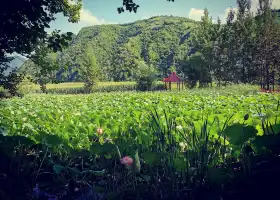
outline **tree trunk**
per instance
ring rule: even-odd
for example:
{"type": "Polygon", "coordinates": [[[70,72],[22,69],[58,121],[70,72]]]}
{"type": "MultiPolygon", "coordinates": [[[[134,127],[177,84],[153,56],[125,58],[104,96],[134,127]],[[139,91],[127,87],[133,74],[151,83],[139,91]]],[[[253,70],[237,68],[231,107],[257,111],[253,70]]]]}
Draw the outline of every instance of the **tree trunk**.
{"type": "Polygon", "coordinates": [[[44,93],[48,93],[47,92],[46,84],[42,83],[40,83],[40,87],[42,92],[44,93]]]}
{"type": "Polygon", "coordinates": [[[269,66],[270,65],[266,64],[266,86],[268,91],[270,88],[269,74],[269,66]]]}
{"type": "Polygon", "coordinates": [[[275,90],[275,71],[272,71],[272,89],[274,93],[275,90]]]}

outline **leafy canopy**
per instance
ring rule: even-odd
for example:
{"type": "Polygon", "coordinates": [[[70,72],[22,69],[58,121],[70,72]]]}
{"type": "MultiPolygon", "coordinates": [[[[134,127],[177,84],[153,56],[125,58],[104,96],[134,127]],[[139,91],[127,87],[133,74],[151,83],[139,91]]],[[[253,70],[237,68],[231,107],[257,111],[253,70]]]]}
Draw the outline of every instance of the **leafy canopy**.
{"type": "Polygon", "coordinates": [[[39,41],[49,42],[49,46],[54,47],[54,51],[62,49],[61,48],[60,42],[64,43],[71,35],[70,33],[59,35],[59,31],[55,31],[53,35],[49,36],[48,35],[45,29],[50,27],[49,23],[55,20],[55,14],[61,13],[68,18],[68,21],[73,23],[78,22],[81,8],[82,7],[81,0],[75,1],[71,0],[23,0],[12,3],[10,0],[4,0],[1,2],[0,15],[0,62],[5,57],[6,53],[11,53],[28,54],[32,52],[39,41]]]}

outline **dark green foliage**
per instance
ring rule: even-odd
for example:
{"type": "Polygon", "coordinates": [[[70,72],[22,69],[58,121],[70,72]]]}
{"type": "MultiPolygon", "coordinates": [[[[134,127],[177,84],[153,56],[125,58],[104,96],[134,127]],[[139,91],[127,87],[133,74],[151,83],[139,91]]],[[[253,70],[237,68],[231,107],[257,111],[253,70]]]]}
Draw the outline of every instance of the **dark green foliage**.
{"type": "Polygon", "coordinates": [[[45,28],[49,28],[49,23],[55,19],[54,15],[58,13],[62,13],[69,18],[69,22],[77,22],[79,19],[79,12],[82,5],[80,0],[75,5],[73,1],[61,0],[39,0],[33,1],[25,0],[17,1],[15,4],[8,0],[4,0],[0,9],[0,59],[4,58],[6,53],[12,53],[16,52],[20,54],[30,54],[39,41],[46,41],[55,50],[60,50],[65,41],[71,37],[71,33],[61,35],[60,36],[56,30],[50,37],[48,36],[45,28]]]}
{"type": "Polygon", "coordinates": [[[100,196],[128,199],[170,199],[187,197],[194,200],[207,199],[217,199],[222,198],[226,200],[235,199],[247,199],[247,197],[258,199],[259,195],[272,196],[278,193],[278,187],[273,185],[280,179],[279,168],[280,164],[279,155],[279,135],[275,134],[260,136],[255,135],[257,129],[240,124],[229,125],[230,117],[226,120],[222,129],[216,132],[210,131],[214,123],[206,120],[200,128],[195,128],[194,124],[190,123],[177,130],[174,117],[169,116],[169,112],[163,111],[164,117],[159,117],[161,113],[157,111],[150,115],[149,138],[146,144],[140,143],[141,135],[136,140],[130,129],[124,130],[126,136],[122,138],[117,138],[110,142],[100,143],[102,136],[95,136],[88,149],[81,149],[71,145],[69,138],[42,132],[28,138],[24,136],[7,136],[0,131],[0,149],[1,167],[0,174],[1,180],[0,184],[1,188],[0,197],[14,199],[20,198],[29,199],[34,195],[50,196],[66,199],[100,196]],[[135,160],[132,166],[123,166],[119,160],[125,155],[130,155],[135,160]],[[182,136],[185,147],[181,150],[178,144],[178,135],[182,136]],[[233,143],[225,144],[224,137],[228,135],[233,143]],[[249,138],[253,139],[251,143],[245,143],[249,138]],[[232,152],[239,151],[238,155],[232,152]],[[232,130],[230,134],[227,130],[232,130]],[[237,140],[233,138],[242,138],[237,140]]]}
{"type": "Polygon", "coordinates": [[[0,86],[2,87],[10,93],[8,94],[3,94],[3,96],[0,96],[0,98],[3,97],[15,96],[19,96],[20,94],[18,92],[18,86],[22,80],[23,80],[24,76],[14,71],[8,74],[9,75],[3,76],[0,80],[0,86]]]}
{"type": "Polygon", "coordinates": [[[94,56],[92,47],[88,45],[82,53],[81,57],[77,60],[78,66],[79,64],[79,69],[78,71],[81,77],[84,82],[84,88],[87,93],[90,93],[97,84],[98,81],[100,76],[100,72],[95,56],[94,56]]]}
{"type": "Polygon", "coordinates": [[[185,56],[181,63],[181,71],[184,72],[189,87],[195,87],[199,82],[199,87],[212,86],[213,81],[217,82],[217,86],[226,85],[232,83],[259,83],[263,89],[270,90],[277,90],[276,86],[280,76],[279,72],[280,40],[280,26],[276,12],[272,12],[271,5],[269,0],[261,0],[256,18],[251,10],[251,2],[247,0],[238,0],[238,13],[231,9],[227,17],[227,22],[223,25],[218,18],[217,25],[213,23],[206,8],[200,23],[195,30],[195,34],[190,39],[191,47],[195,47],[196,53],[185,56]]]}
{"type": "Polygon", "coordinates": [[[56,72],[59,68],[59,64],[57,60],[57,54],[52,51],[47,45],[40,43],[42,44],[38,45],[35,49],[35,52],[31,55],[29,56],[29,60],[27,60],[19,70],[22,74],[28,75],[31,76],[33,82],[40,85],[41,89],[45,94],[46,90],[46,84],[51,82],[55,82],[55,78],[56,72]]]}
{"type": "Polygon", "coordinates": [[[152,89],[152,86],[156,79],[156,71],[154,67],[152,66],[148,66],[144,61],[140,62],[137,68],[136,77],[136,89],[140,91],[148,91],[152,89]]]}
{"type": "MultiPolygon", "coordinates": [[[[18,53],[27,56],[32,52],[38,50],[38,45],[42,46],[46,46],[54,51],[54,52],[61,51],[63,47],[68,45],[68,41],[72,39],[72,33],[68,33],[60,34],[60,31],[56,30],[49,35],[47,34],[46,30],[49,26],[50,22],[55,20],[55,14],[62,13],[69,18],[69,22],[77,22],[79,19],[79,13],[82,5],[80,0],[76,2],[65,0],[35,0],[37,1],[22,0],[14,3],[7,0],[3,0],[0,10],[0,82],[9,82],[1,85],[6,88],[9,86],[10,93],[15,96],[16,90],[16,85],[20,82],[13,79],[18,75],[11,74],[6,77],[3,72],[6,70],[7,54],[18,53]]],[[[42,63],[44,62],[40,58],[41,76],[45,76],[44,71],[49,71],[49,66],[42,63]]],[[[40,80],[42,90],[45,90],[45,80],[40,80]]],[[[38,66],[38,61],[34,63],[38,66]]],[[[35,57],[32,54],[31,59],[35,57]]],[[[38,78],[38,74],[34,77],[38,78]]]]}

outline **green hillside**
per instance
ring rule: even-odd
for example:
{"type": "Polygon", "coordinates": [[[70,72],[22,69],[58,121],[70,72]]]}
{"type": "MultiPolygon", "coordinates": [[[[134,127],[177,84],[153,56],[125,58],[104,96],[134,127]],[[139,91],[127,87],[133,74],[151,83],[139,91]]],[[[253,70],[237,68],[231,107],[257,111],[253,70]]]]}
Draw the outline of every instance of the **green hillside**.
{"type": "MultiPolygon", "coordinates": [[[[113,80],[117,81],[122,80],[129,80],[133,79],[133,75],[134,69],[139,61],[143,60],[146,62],[155,66],[159,69],[159,75],[163,75],[167,73],[170,66],[176,64],[183,56],[187,54],[190,48],[187,42],[180,44],[184,38],[187,38],[197,25],[197,22],[186,18],[166,16],[162,16],[138,21],[133,23],[118,25],[101,25],[83,28],[73,40],[70,46],[64,52],[59,54],[58,57],[63,65],[74,66],[74,68],[71,67],[70,73],[74,73],[76,62],[81,55],[86,46],[89,45],[93,47],[94,54],[101,69],[103,76],[103,80],[113,80]]],[[[65,77],[70,77],[62,70],[57,75],[62,79],[65,77]]]]}

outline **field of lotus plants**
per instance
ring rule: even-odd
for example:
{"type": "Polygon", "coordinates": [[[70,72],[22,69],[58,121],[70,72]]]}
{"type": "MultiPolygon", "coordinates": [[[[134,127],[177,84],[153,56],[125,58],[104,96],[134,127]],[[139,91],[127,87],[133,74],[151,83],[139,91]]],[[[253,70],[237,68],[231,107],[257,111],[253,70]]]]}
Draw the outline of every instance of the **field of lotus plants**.
{"type": "MultiPolygon", "coordinates": [[[[105,199],[142,199],[153,198],[166,199],[176,196],[189,196],[194,195],[194,191],[209,184],[218,188],[242,170],[242,176],[248,172],[249,160],[253,156],[255,161],[250,161],[250,166],[258,163],[256,155],[278,152],[278,147],[280,127],[279,108],[280,95],[254,92],[226,91],[199,91],[195,90],[182,92],[149,92],[145,93],[129,92],[98,93],[87,95],[30,95],[23,98],[17,98],[0,101],[0,140],[1,156],[5,155],[9,162],[16,163],[16,170],[21,170],[27,173],[28,184],[22,183],[28,192],[35,189],[31,195],[44,195],[50,195],[58,199],[69,199],[76,195],[77,199],[84,195],[98,195],[105,199]]],[[[12,170],[7,166],[1,165],[1,169],[12,170]]]]}

